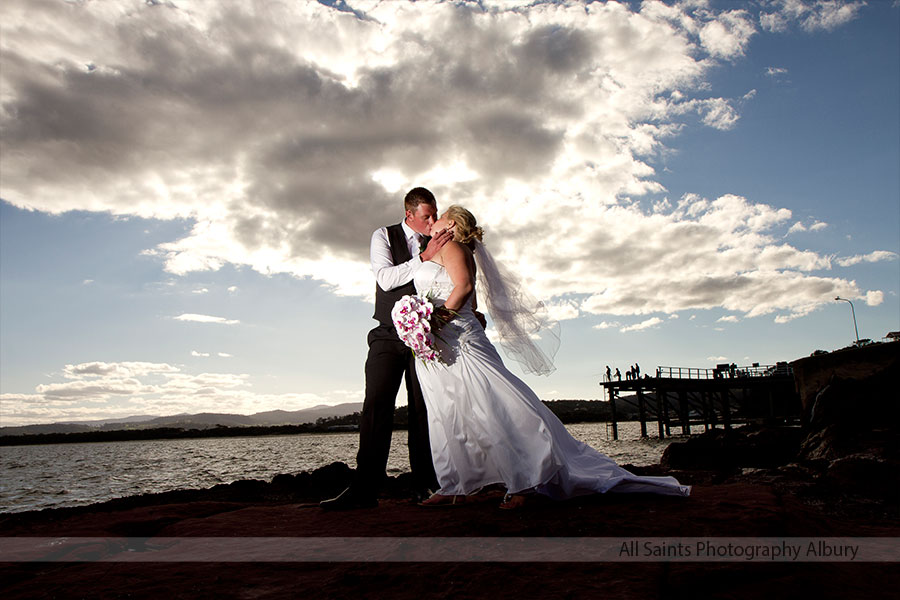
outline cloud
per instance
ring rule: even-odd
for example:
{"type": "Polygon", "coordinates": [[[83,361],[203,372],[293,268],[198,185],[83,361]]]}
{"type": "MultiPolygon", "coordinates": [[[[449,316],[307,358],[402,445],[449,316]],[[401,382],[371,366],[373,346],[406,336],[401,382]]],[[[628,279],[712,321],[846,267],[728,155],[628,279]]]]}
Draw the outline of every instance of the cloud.
{"type": "Polygon", "coordinates": [[[669,213],[646,216],[635,208],[611,207],[601,211],[603,222],[598,229],[604,233],[593,237],[593,249],[573,258],[568,271],[556,274],[556,285],[599,290],[586,296],[580,309],[592,314],[632,315],[719,307],[749,317],[826,302],[828,298],[844,293],[859,294],[855,283],[813,274],[831,268],[831,258],[779,242],[781,228],[791,219],[790,211],[752,203],[741,197],[729,195],[711,201],[698,196],[686,196],[669,213]]]}
{"type": "Polygon", "coordinates": [[[550,318],[554,320],[559,321],[574,319],[579,316],[578,305],[576,302],[570,301],[559,301],[561,302],[548,303],[547,306],[550,318]]]}
{"type": "Polygon", "coordinates": [[[228,319],[221,317],[199,314],[189,313],[185,313],[173,318],[176,320],[183,321],[206,323],[231,325],[240,324],[239,320],[228,319]]]}
{"type": "Polygon", "coordinates": [[[735,10],[722,13],[715,19],[703,25],[700,31],[699,35],[702,46],[714,57],[731,58],[743,55],[751,37],[757,32],[748,13],[744,10],[735,10]]]}
{"type": "Polygon", "coordinates": [[[192,290],[192,293],[197,294],[205,294],[209,292],[210,291],[206,288],[199,288],[201,289],[196,289],[192,290]]]}
{"type": "Polygon", "coordinates": [[[218,354],[217,352],[217,356],[225,358],[229,358],[234,356],[233,355],[228,353],[219,352],[218,354]]]}
{"type": "Polygon", "coordinates": [[[775,77],[785,75],[789,72],[786,68],[776,67],[770,67],[772,66],[766,68],[766,75],[771,77],[775,77]]]}
{"type": "Polygon", "coordinates": [[[656,317],[652,317],[641,322],[630,326],[622,327],[620,331],[624,333],[625,332],[638,331],[654,327],[658,325],[663,322],[660,318],[656,317]]]}
{"type": "Polygon", "coordinates": [[[199,357],[208,357],[211,355],[208,353],[203,353],[196,351],[192,351],[190,356],[199,357]]]}
{"type": "Polygon", "coordinates": [[[178,367],[164,363],[138,362],[117,362],[111,363],[97,361],[84,363],[65,365],[62,372],[63,376],[68,379],[85,379],[97,377],[134,378],[143,376],[175,373],[179,371],[178,367]]]}
{"type": "Polygon", "coordinates": [[[105,378],[101,381],[72,381],[63,383],[45,384],[38,385],[35,390],[40,395],[47,399],[79,401],[90,400],[101,400],[113,396],[129,396],[152,390],[144,386],[136,379],[125,379],[105,378]]]}
{"type": "Polygon", "coordinates": [[[766,31],[775,33],[787,31],[792,23],[796,23],[805,31],[811,33],[819,31],[831,31],[855,19],[861,9],[865,6],[865,2],[857,1],[850,2],[843,0],[816,0],[812,1],[798,0],[776,0],[772,4],[776,11],[769,13],[761,13],[759,19],[761,27],[766,31]]]}
{"type": "Polygon", "coordinates": [[[332,395],[303,393],[269,394],[254,392],[248,375],[229,373],[190,373],[169,364],[142,362],[91,362],[65,366],[61,373],[65,380],[38,385],[33,394],[0,394],[3,426],[22,424],[122,417],[138,414],[168,415],[181,413],[226,412],[245,414],[278,408],[285,410],[297,410],[319,405],[361,400],[361,394],[338,390],[332,395]]]}
{"type": "Polygon", "coordinates": [[[865,301],[868,306],[877,306],[883,303],[884,297],[883,291],[875,290],[873,291],[868,291],[865,297],[865,301]]]}
{"type": "Polygon", "coordinates": [[[789,228],[787,235],[790,235],[796,233],[809,231],[814,232],[820,231],[827,228],[829,224],[818,221],[813,222],[811,225],[807,226],[798,221],[789,228]]]}
{"type": "MultiPolygon", "coordinates": [[[[815,298],[863,294],[852,281],[812,273],[831,267],[829,257],[778,242],[791,212],[728,194],[712,200],[687,195],[673,206],[651,165],[686,126],[727,130],[739,124],[741,105],[754,96],[719,97],[710,89],[714,74],[743,55],[758,26],[747,10],[718,10],[705,3],[557,3],[362,2],[332,7],[312,2],[263,4],[196,2],[184,7],[174,4],[45,3],[7,0],[4,11],[0,153],[5,157],[0,196],[18,207],[52,213],[81,210],[159,219],[190,219],[189,233],[145,250],[175,276],[236,266],[318,280],[335,294],[370,297],[373,283],[366,255],[372,229],[401,219],[401,192],[414,185],[428,184],[444,207],[452,201],[470,207],[486,229],[486,243],[549,300],[564,319],[583,311],[599,314],[640,315],[717,307],[751,316],[806,307],[815,298]],[[641,197],[653,203],[652,212],[641,211],[641,197]]],[[[772,5],[778,19],[827,29],[856,14],[856,4],[786,2],[772,5]]],[[[185,313],[177,320],[234,325],[238,320],[185,313]]]]}
{"type": "Polygon", "coordinates": [[[715,322],[720,322],[735,323],[739,322],[739,318],[733,315],[727,315],[729,316],[724,316],[716,320],[718,321],[715,322]]]}
{"type": "Polygon", "coordinates": [[[882,261],[895,260],[898,258],[898,254],[890,251],[875,251],[865,255],[856,255],[851,257],[841,258],[836,261],[841,267],[849,267],[864,262],[874,263],[882,261]]]}

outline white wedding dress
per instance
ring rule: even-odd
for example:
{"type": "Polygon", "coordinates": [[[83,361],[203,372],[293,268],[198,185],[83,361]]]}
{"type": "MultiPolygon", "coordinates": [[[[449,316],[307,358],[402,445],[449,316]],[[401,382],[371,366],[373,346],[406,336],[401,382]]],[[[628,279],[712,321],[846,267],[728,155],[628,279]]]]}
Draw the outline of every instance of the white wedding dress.
{"type": "MultiPolygon", "coordinates": [[[[433,461],[442,495],[468,495],[490,484],[503,483],[510,493],[533,491],[558,499],[603,492],[642,492],[687,496],[691,486],[680,485],[674,477],[641,477],[621,468],[611,459],[572,437],[558,418],[545,406],[528,386],[509,371],[472,311],[470,298],[454,319],[439,330],[436,345],[444,364],[427,364],[417,360],[417,373],[426,404],[433,461]]],[[[436,306],[441,306],[454,288],[447,271],[437,263],[425,262],[414,277],[417,293],[429,295],[436,306]]]]}

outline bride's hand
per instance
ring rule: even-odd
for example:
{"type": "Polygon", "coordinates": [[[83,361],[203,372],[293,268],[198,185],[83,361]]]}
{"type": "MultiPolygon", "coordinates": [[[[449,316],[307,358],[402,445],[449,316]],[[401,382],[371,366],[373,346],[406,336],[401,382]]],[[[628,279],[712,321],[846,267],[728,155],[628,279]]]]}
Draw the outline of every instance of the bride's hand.
{"type": "Polygon", "coordinates": [[[440,306],[434,309],[432,320],[432,331],[436,331],[443,327],[447,323],[452,320],[456,313],[444,306],[440,306]]]}
{"type": "Polygon", "coordinates": [[[431,238],[425,249],[420,255],[422,262],[430,261],[440,250],[447,242],[452,241],[454,224],[439,232],[431,238]]]}

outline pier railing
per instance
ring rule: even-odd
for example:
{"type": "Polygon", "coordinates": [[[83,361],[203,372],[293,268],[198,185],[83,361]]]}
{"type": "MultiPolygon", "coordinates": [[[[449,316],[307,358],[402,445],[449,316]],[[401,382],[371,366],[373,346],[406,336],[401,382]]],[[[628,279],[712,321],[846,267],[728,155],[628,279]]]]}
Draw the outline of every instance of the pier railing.
{"type": "Polygon", "coordinates": [[[657,367],[656,378],[679,379],[716,379],[758,377],[768,377],[778,375],[792,375],[791,367],[786,363],[778,363],[774,365],[760,365],[756,364],[751,366],[721,365],[711,369],[707,368],[676,367],[662,366],[657,367]]]}
{"type": "Polygon", "coordinates": [[[739,368],[735,363],[717,365],[713,368],[703,368],[658,366],[654,375],[646,374],[642,378],[627,376],[625,380],[610,381],[607,376],[602,383],[609,397],[613,438],[618,439],[618,417],[617,402],[636,409],[642,437],[647,437],[647,422],[656,420],[660,439],[671,434],[672,426],[680,426],[682,435],[690,435],[691,426],[702,425],[705,430],[723,425],[726,429],[741,423],[763,422],[793,425],[800,421],[801,409],[791,368],[785,361],[772,365],[756,364],[739,368]],[[620,398],[621,392],[634,393],[620,398]]]}

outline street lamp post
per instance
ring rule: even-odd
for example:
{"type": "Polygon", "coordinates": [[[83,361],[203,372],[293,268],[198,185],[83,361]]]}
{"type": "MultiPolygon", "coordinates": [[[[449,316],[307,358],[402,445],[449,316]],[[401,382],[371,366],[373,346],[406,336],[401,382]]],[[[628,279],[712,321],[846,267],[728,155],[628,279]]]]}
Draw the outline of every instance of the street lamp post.
{"type": "Polygon", "coordinates": [[[856,336],[856,345],[859,346],[860,342],[858,334],[857,321],[856,323],[855,310],[853,304],[850,300],[839,297],[835,297],[835,301],[847,301],[851,307],[851,311],[853,319],[855,332],[856,336]]]}

